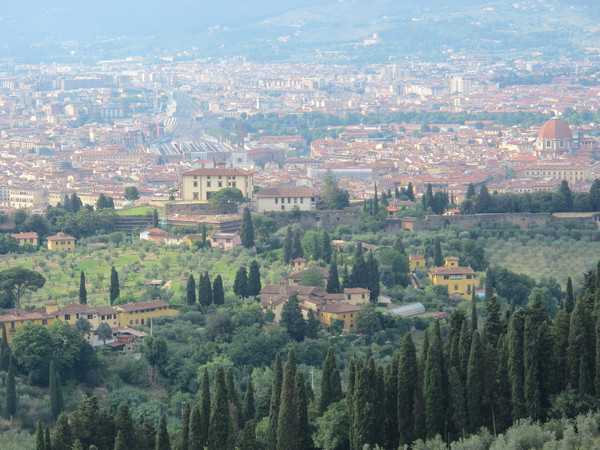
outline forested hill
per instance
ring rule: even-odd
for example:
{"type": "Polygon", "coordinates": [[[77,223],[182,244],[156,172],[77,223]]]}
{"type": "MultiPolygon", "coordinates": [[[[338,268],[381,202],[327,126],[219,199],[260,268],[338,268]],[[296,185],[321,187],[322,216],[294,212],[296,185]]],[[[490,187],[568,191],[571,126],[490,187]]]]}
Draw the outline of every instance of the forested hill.
{"type": "Polygon", "coordinates": [[[107,58],[137,55],[169,55],[184,50],[200,56],[243,55],[256,60],[280,60],[303,61],[314,56],[316,50],[333,50],[357,61],[387,61],[390,56],[414,55],[437,57],[460,51],[515,55],[520,52],[539,51],[544,55],[575,54],[584,48],[594,45],[598,38],[597,24],[600,11],[599,3],[592,0],[579,1],[559,0],[514,2],[510,1],[466,1],[459,4],[440,0],[432,0],[425,4],[406,0],[388,1],[384,0],[320,1],[305,0],[246,2],[231,0],[216,2],[196,2],[188,0],[165,2],[136,0],[124,2],[110,0],[100,3],[61,0],[50,3],[36,0],[28,2],[4,2],[0,14],[0,57],[7,56],[32,60],[49,59],[107,58]],[[376,32],[382,41],[368,48],[359,44],[376,32]]]}

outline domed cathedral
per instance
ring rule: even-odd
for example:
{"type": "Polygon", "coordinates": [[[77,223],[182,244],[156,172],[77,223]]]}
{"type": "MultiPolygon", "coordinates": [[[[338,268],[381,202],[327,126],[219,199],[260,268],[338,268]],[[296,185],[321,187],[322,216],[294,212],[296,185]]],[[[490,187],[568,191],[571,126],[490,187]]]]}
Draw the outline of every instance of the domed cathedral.
{"type": "Polygon", "coordinates": [[[576,147],[572,132],[567,124],[562,120],[554,116],[544,124],[539,131],[537,139],[535,143],[535,154],[538,159],[553,159],[564,153],[572,153],[576,147]]]}

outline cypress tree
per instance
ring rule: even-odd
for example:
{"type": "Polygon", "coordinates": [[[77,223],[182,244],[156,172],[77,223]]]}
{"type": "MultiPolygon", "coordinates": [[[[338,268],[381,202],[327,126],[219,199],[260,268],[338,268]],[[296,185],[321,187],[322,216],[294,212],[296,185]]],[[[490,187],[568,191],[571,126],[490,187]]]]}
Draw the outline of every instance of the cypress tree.
{"type": "Polygon", "coordinates": [[[198,407],[198,411],[200,416],[199,437],[199,441],[202,445],[202,448],[207,445],[209,433],[211,408],[211,401],[208,370],[205,367],[202,377],[202,381],[200,395],[200,401],[198,407]]]}
{"type": "Polygon", "coordinates": [[[255,243],[254,231],[253,226],[251,215],[249,210],[246,206],[243,212],[240,231],[240,237],[242,244],[245,248],[250,248],[254,247],[255,243]]]}
{"type": "Polygon", "coordinates": [[[61,412],[62,412],[64,408],[64,403],[60,375],[56,368],[54,360],[52,360],[50,364],[49,375],[49,387],[50,407],[53,419],[56,419],[61,412]]]}
{"type": "Polygon", "coordinates": [[[283,369],[280,356],[278,353],[274,365],[271,388],[271,396],[269,412],[269,448],[275,448],[277,429],[278,420],[280,405],[281,393],[283,377],[283,369]]]}
{"type": "Polygon", "coordinates": [[[319,412],[321,416],[326,411],[330,404],[340,401],[343,397],[341,383],[340,372],[338,367],[333,349],[330,347],[323,364],[321,384],[321,396],[319,400],[319,412]]]}
{"type": "Polygon", "coordinates": [[[406,189],[405,194],[408,199],[409,200],[414,202],[415,201],[414,190],[413,186],[411,182],[409,182],[406,189]]]}
{"type": "Polygon", "coordinates": [[[439,329],[439,322],[436,322],[436,331],[433,335],[427,353],[424,375],[424,382],[423,393],[425,405],[425,419],[428,438],[432,438],[439,434],[443,434],[444,429],[445,411],[444,407],[445,403],[443,383],[443,362],[442,345],[437,329],[439,329]]]}
{"type": "Polygon", "coordinates": [[[329,268],[329,272],[327,282],[326,288],[326,292],[331,293],[337,293],[341,292],[340,289],[340,285],[338,272],[336,258],[332,258],[329,268]]]}
{"type": "Polygon", "coordinates": [[[120,290],[118,273],[113,265],[111,268],[110,283],[109,296],[110,294],[110,304],[113,305],[114,300],[120,296],[120,290]]]}
{"type": "Polygon", "coordinates": [[[50,436],[50,431],[49,426],[47,426],[45,427],[44,438],[44,442],[46,450],[53,450],[50,436]]]}
{"type": "Polygon", "coordinates": [[[466,383],[466,379],[468,367],[468,361],[470,356],[471,340],[471,333],[465,321],[461,328],[458,346],[459,366],[458,367],[460,376],[462,380],[466,383]]]}
{"type": "Polygon", "coordinates": [[[283,248],[284,258],[284,262],[288,265],[293,258],[292,256],[293,252],[293,237],[291,225],[287,227],[286,235],[283,248]]]}
{"type": "Polygon", "coordinates": [[[190,425],[190,418],[191,412],[189,403],[185,403],[182,414],[181,438],[180,439],[180,450],[189,450],[190,425]]]}
{"type": "Polygon", "coordinates": [[[383,377],[384,378],[382,399],[383,403],[382,411],[382,415],[384,423],[384,438],[382,444],[384,448],[398,448],[399,437],[398,436],[398,387],[399,353],[395,352],[391,361],[384,370],[383,377]]]}
{"type": "Polygon", "coordinates": [[[186,290],[186,304],[189,305],[195,305],[196,303],[196,286],[195,279],[193,275],[194,274],[190,274],[187,281],[186,290]]]}
{"type": "Polygon", "coordinates": [[[300,342],[304,339],[306,322],[303,317],[299,301],[297,292],[294,292],[289,295],[288,299],[283,305],[281,314],[280,325],[284,327],[292,338],[298,342],[300,342]]]}
{"type": "Polygon", "coordinates": [[[571,277],[569,277],[567,281],[566,289],[565,306],[566,310],[569,314],[573,311],[575,302],[574,301],[573,289],[571,277]]]}
{"type": "Polygon", "coordinates": [[[79,211],[83,205],[82,202],[79,198],[75,192],[74,192],[71,197],[70,203],[71,205],[71,211],[75,213],[79,211]]]}
{"type": "Polygon", "coordinates": [[[514,312],[511,316],[509,323],[507,336],[508,342],[508,367],[509,383],[511,387],[512,413],[513,420],[517,420],[525,417],[524,380],[523,343],[523,315],[521,310],[514,312]]]}
{"type": "Polygon", "coordinates": [[[189,427],[188,450],[203,450],[205,446],[207,439],[207,435],[203,434],[203,419],[200,410],[199,406],[195,406],[190,412],[189,421],[189,427]]]}
{"type": "Polygon", "coordinates": [[[524,346],[524,383],[523,387],[524,391],[525,407],[527,416],[539,421],[541,414],[540,387],[539,382],[539,371],[538,350],[537,331],[530,316],[525,318],[523,346],[524,346]]]}
{"type": "Polygon", "coordinates": [[[368,277],[367,289],[371,290],[370,294],[370,298],[372,303],[377,303],[380,292],[379,272],[378,263],[374,257],[372,251],[370,251],[366,262],[368,277]]]}
{"type": "Polygon", "coordinates": [[[79,303],[84,305],[87,304],[87,299],[86,280],[85,275],[83,269],[80,273],[79,297],[79,303]]]}
{"type": "Polygon", "coordinates": [[[212,304],[214,299],[213,295],[212,286],[210,279],[210,277],[208,271],[206,271],[204,275],[204,289],[207,299],[208,305],[212,304]]]}
{"type": "Polygon", "coordinates": [[[211,407],[210,422],[208,440],[208,446],[209,450],[228,450],[234,448],[234,437],[231,417],[228,406],[228,398],[224,372],[222,366],[219,366],[216,371],[211,407]]]}
{"type": "Polygon", "coordinates": [[[240,415],[241,411],[239,402],[239,398],[235,384],[233,374],[233,370],[230,366],[226,372],[225,381],[227,393],[227,399],[231,418],[232,428],[232,432],[234,436],[234,440],[237,444],[238,442],[240,426],[240,415]]]}
{"type": "Polygon", "coordinates": [[[324,263],[330,264],[332,260],[332,254],[331,239],[328,232],[324,231],[322,235],[322,259],[326,262],[324,263]]]}
{"type": "Polygon", "coordinates": [[[256,414],[254,401],[254,389],[253,384],[251,379],[249,379],[247,387],[245,393],[243,406],[242,411],[242,421],[241,426],[245,428],[246,424],[250,421],[254,420],[256,414]]]}
{"type": "Polygon", "coordinates": [[[158,228],[159,226],[159,218],[157,209],[155,208],[153,211],[153,228],[158,228]]]}
{"type": "Polygon", "coordinates": [[[352,269],[350,276],[350,281],[351,285],[344,285],[344,287],[361,287],[366,288],[369,284],[369,274],[367,266],[363,256],[362,247],[361,243],[358,243],[355,249],[354,255],[354,259],[352,269]]]}
{"type": "Polygon", "coordinates": [[[434,248],[434,265],[435,267],[439,267],[443,266],[444,262],[444,261],[441,248],[441,243],[438,237],[435,239],[434,248]]]}
{"type": "Polygon", "coordinates": [[[221,275],[217,275],[214,280],[213,285],[213,300],[215,304],[215,305],[219,305],[219,306],[224,304],[224,298],[225,300],[224,294],[223,281],[221,275]]]}
{"type": "Polygon", "coordinates": [[[248,286],[247,288],[248,292],[248,296],[259,296],[261,291],[262,287],[260,276],[260,269],[258,263],[254,259],[250,264],[249,268],[248,279],[248,286]]]}
{"type": "Polygon", "coordinates": [[[372,356],[370,356],[365,364],[357,368],[355,380],[353,400],[353,441],[350,446],[355,449],[361,449],[364,445],[375,446],[378,432],[377,428],[379,415],[377,408],[379,402],[375,385],[377,385],[377,370],[372,356]]]}
{"type": "Polygon", "coordinates": [[[474,330],[472,338],[470,354],[467,372],[467,381],[466,385],[467,405],[471,430],[476,430],[483,424],[482,404],[484,389],[483,382],[484,378],[483,363],[483,351],[480,337],[478,331],[474,330]]]}
{"type": "Polygon", "coordinates": [[[11,351],[8,342],[7,338],[7,334],[5,324],[2,324],[2,339],[0,343],[0,371],[7,371],[10,363],[11,355],[11,351]]]}
{"type": "Polygon", "coordinates": [[[309,400],[306,390],[306,381],[304,376],[300,371],[296,371],[295,378],[295,388],[296,398],[297,416],[298,444],[298,448],[302,450],[308,448],[312,448],[311,436],[309,424],[308,407],[309,400]]]}
{"type": "Polygon", "coordinates": [[[84,450],[84,449],[83,445],[79,439],[76,439],[73,444],[71,448],[71,450],[84,450]]]}
{"type": "Polygon", "coordinates": [[[131,447],[129,447],[125,444],[123,436],[123,433],[120,429],[117,433],[114,446],[114,450],[127,450],[131,447]]]}
{"type": "Polygon", "coordinates": [[[477,303],[477,299],[475,296],[472,300],[471,321],[471,330],[474,331],[478,329],[478,324],[477,303]]]}
{"type": "Polygon", "coordinates": [[[304,254],[302,245],[301,244],[301,236],[300,229],[296,228],[293,238],[292,245],[292,260],[298,258],[302,258],[304,254]]]}
{"type": "MultiPolygon", "coordinates": [[[[595,356],[595,352],[592,353],[592,348],[595,343],[592,316],[592,312],[587,305],[591,296],[589,293],[585,293],[577,299],[570,319],[568,353],[570,372],[570,385],[574,388],[580,386],[580,369],[582,364],[586,371],[586,377],[590,374],[593,367],[595,356]]],[[[591,385],[583,386],[588,394],[593,392],[593,375],[591,385]]]]}
{"type": "Polygon", "coordinates": [[[246,267],[240,267],[236,273],[234,281],[233,290],[235,294],[239,297],[246,298],[248,290],[248,281],[247,276],[246,267]]]}
{"type": "Polygon", "coordinates": [[[257,450],[256,435],[256,420],[249,420],[246,424],[242,432],[240,446],[241,450],[257,450]]]}
{"type": "Polygon", "coordinates": [[[340,287],[340,291],[338,292],[344,292],[344,289],[352,287],[352,283],[350,279],[349,271],[348,270],[347,265],[344,265],[344,267],[342,277],[342,283],[340,287]]]}
{"type": "Polygon", "coordinates": [[[67,414],[63,412],[59,415],[52,433],[51,442],[53,450],[70,450],[73,439],[71,428],[69,423],[69,419],[67,414]]]}
{"type": "Polygon", "coordinates": [[[552,388],[552,393],[556,394],[563,391],[566,388],[569,377],[568,348],[569,338],[569,326],[570,318],[566,308],[559,309],[553,322],[551,331],[552,337],[552,359],[554,378],[555,382],[552,388]]]}
{"type": "Polygon", "coordinates": [[[36,450],[45,450],[44,432],[42,426],[41,421],[38,421],[36,431],[36,450]]]}
{"type": "Polygon", "coordinates": [[[199,291],[198,300],[201,305],[205,308],[212,304],[213,298],[212,289],[210,279],[208,272],[204,272],[206,273],[200,275],[199,284],[199,291]]]}
{"type": "Polygon", "coordinates": [[[374,216],[378,214],[379,210],[379,202],[376,182],[374,185],[373,210],[373,213],[372,213],[374,216]]]}
{"type": "Polygon", "coordinates": [[[411,443],[415,440],[415,404],[419,377],[416,350],[410,333],[406,333],[403,338],[400,348],[400,353],[398,365],[397,409],[398,413],[398,426],[399,444],[403,445],[407,445],[411,443]]]}
{"type": "Polygon", "coordinates": [[[483,329],[483,336],[486,343],[490,344],[493,348],[497,348],[498,341],[501,335],[504,331],[504,326],[502,322],[500,311],[500,305],[496,296],[493,296],[488,303],[486,309],[486,318],[483,329]]]}
{"type": "Polygon", "coordinates": [[[16,383],[15,380],[15,370],[14,365],[12,357],[9,363],[8,372],[6,380],[6,386],[5,409],[5,417],[9,419],[16,413],[17,407],[16,383]]]}
{"type": "Polygon", "coordinates": [[[117,435],[121,435],[122,440],[124,448],[129,449],[134,448],[135,444],[134,424],[132,419],[128,405],[125,401],[119,405],[115,418],[115,428],[117,432],[117,435]]]}
{"type": "Polygon", "coordinates": [[[319,237],[317,234],[313,234],[313,241],[312,245],[313,249],[312,260],[317,261],[322,258],[321,257],[321,245],[319,237]]]}
{"type": "Polygon", "coordinates": [[[314,311],[310,308],[307,313],[307,317],[305,327],[305,337],[311,339],[316,339],[318,335],[318,332],[320,328],[320,323],[316,317],[314,311]]]}
{"type": "Polygon", "coordinates": [[[168,435],[166,419],[165,414],[161,415],[158,427],[156,434],[155,446],[155,450],[171,450],[169,435],[168,435]]]}

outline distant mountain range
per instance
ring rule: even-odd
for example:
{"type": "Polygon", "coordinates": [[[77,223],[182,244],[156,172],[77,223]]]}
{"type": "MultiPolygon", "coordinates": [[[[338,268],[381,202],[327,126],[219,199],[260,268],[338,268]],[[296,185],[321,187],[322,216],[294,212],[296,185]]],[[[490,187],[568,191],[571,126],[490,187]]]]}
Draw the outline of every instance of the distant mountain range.
{"type": "Polygon", "coordinates": [[[204,0],[176,0],[159,2],[155,0],[106,0],[99,2],[56,0],[0,1],[0,58],[12,58],[16,61],[69,60],[118,58],[126,56],[170,56],[180,51],[192,57],[242,55],[255,60],[282,61],[309,61],[317,55],[368,62],[382,61],[419,55],[425,58],[437,58],[452,52],[464,51],[503,56],[535,52],[548,57],[581,52],[583,48],[597,46],[600,39],[600,0],[495,0],[464,0],[457,2],[446,0],[427,0],[421,3],[410,0],[268,0],[254,1],[226,0],[208,2],[204,0]],[[363,42],[376,33],[380,40],[372,45],[363,46],[363,42]]]}

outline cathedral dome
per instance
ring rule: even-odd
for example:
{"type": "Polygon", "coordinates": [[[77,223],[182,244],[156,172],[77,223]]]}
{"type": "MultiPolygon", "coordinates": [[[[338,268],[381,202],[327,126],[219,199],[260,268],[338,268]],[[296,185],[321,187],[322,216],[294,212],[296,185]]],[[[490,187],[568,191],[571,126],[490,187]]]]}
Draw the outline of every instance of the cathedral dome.
{"type": "Polygon", "coordinates": [[[541,128],[538,134],[538,139],[543,140],[569,140],[573,139],[572,133],[568,125],[562,120],[556,117],[553,117],[544,124],[541,128]]]}

